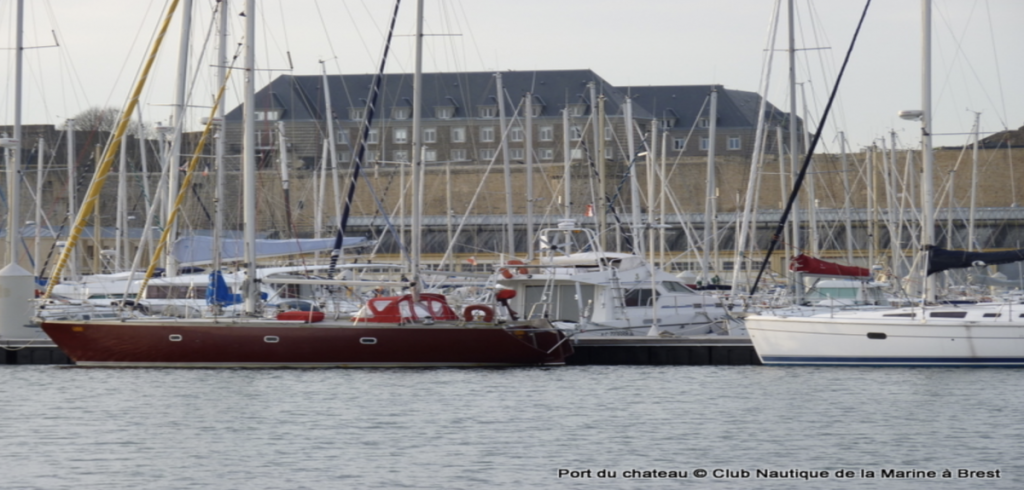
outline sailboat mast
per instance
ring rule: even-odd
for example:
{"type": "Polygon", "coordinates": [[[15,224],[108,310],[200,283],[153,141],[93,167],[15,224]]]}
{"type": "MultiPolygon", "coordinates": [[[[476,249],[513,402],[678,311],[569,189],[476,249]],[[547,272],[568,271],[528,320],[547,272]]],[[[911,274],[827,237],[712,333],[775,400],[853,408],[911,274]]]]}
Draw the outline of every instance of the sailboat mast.
{"type": "Polygon", "coordinates": [[[632,225],[631,231],[633,242],[633,253],[639,256],[643,256],[643,249],[640,230],[641,230],[641,222],[639,186],[636,169],[636,162],[637,154],[634,142],[634,127],[631,95],[626,98],[625,105],[625,118],[627,142],[627,149],[629,157],[629,166],[631,203],[632,213],[631,211],[632,225]]]}
{"type": "Polygon", "coordinates": [[[715,146],[717,119],[717,107],[718,93],[716,88],[712,87],[710,98],[707,166],[706,175],[705,215],[703,252],[702,257],[702,284],[706,286],[710,283],[711,271],[710,255],[714,238],[712,226],[716,213],[715,184],[716,180],[715,169],[715,146]]]}
{"type": "Polygon", "coordinates": [[[258,289],[256,281],[256,258],[254,249],[256,236],[256,208],[255,189],[256,185],[255,120],[254,40],[256,11],[255,0],[246,0],[245,17],[244,70],[245,70],[243,104],[243,159],[242,163],[243,185],[244,257],[247,276],[244,294],[244,310],[247,315],[255,314],[257,305],[258,289]]]}
{"type": "Polygon", "coordinates": [[[23,42],[24,8],[23,0],[18,0],[17,4],[16,37],[16,70],[15,83],[13,140],[8,152],[8,210],[7,229],[9,264],[18,265],[18,246],[20,242],[20,181],[22,150],[22,117],[23,55],[24,47],[23,42]]]}
{"type": "MultiPolygon", "coordinates": [[[[798,135],[796,94],[795,41],[795,25],[794,4],[793,0],[788,0],[788,21],[789,99],[790,104],[789,119],[789,141],[790,163],[790,173],[793,183],[796,179],[798,171],[798,135]]],[[[793,203],[792,212],[791,242],[788,246],[796,251],[800,250],[800,219],[799,199],[793,203]]]]}
{"type": "MultiPolygon", "coordinates": [[[[214,199],[213,259],[213,271],[219,271],[221,267],[222,249],[221,244],[222,238],[224,211],[224,199],[225,171],[224,166],[225,138],[224,129],[225,113],[224,104],[220,104],[217,109],[218,133],[215,142],[215,162],[216,184],[214,199]]],[[[228,62],[227,55],[228,34],[227,29],[228,4],[229,0],[221,0],[220,9],[220,41],[218,46],[217,81],[222,84],[226,76],[226,71],[228,62]]]]}
{"type": "Polygon", "coordinates": [[[423,0],[417,0],[416,9],[415,58],[413,84],[412,155],[413,202],[411,240],[411,248],[410,252],[412,291],[414,301],[418,301],[422,286],[420,280],[420,256],[422,244],[421,226],[422,228],[423,186],[422,133],[421,127],[422,111],[422,77],[423,23],[423,0]]]}
{"type": "MultiPolygon", "coordinates": [[[[189,57],[189,45],[192,15],[192,0],[182,0],[182,20],[179,44],[179,51],[174,112],[174,134],[169,158],[168,203],[174,202],[180,189],[180,173],[178,169],[181,164],[181,152],[182,134],[184,130],[184,120],[186,112],[185,95],[187,82],[189,57]]],[[[166,258],[166,276],[171,277],[177,276],[177,262],[173,254],[168,254],[166,258]]],[[[171,232],[169,236],[169,243],[173,243],[177,237],[176,226],[171,224],[171,232]]]]}
{"type": "Polygon", "coordinates": [[[516,257],[515,242],[515,227],[513,217],[513,205],[511,171],[511,162],[508,153],[508,146],[506,137],[507,133],[507,125],[505,113],[504,91],[502,73],[495,73],[496,90],[497,94],[496,100],[498,107],[499,125],[501,133],[500,148],[502,154],[506,196],[507,231],[506,232],[508,251],[510,257],[516,257]]]}
{"type": "MultiPolygon", "coordinates": [[[[933,119],[931,89],[931,0],[922,0],[923,9],[922,30],[922,107],[923,114],[921,118],[923,145],[923,167],[922,200],[923,220],[921,245],[925,248],[933,244],[934,226],[934,159],[932,141],[932,123],[933,119]]],[[[935,298],[935,275],[927,275],[923,267],[922,271],[926,276],[926,301],[933,302],[935,298]]]]}
{"type": "Polygon", "coordinates": [[[969,225],[968,223],[968,241],[967,250],[973,251],[975,248],[975,226],[976,204],[977,182],[978,181],[979,145],[980,113],[975,113],[974,134],[972,154],[972,172],[970,196],[969,225]]]}

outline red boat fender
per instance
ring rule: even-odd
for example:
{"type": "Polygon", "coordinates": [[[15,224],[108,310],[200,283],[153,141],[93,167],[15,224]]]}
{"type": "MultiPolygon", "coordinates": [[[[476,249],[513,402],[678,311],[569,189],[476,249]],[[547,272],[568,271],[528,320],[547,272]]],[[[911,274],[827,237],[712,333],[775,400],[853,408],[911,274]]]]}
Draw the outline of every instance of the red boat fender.
{"type": "Polygon", "coordinates": [[[474,321],[474,313],[479,311],[483,313],[483,322],[492,322],[494,318],[494,311],[490,306],[477,304],[479,305],[471,305],[465,308],[464,313],[464,321],[474,321]]]}
{"type": "Polygon", "coordinates": [[[290,310],[278,313],[276,317],[277,320],[286,321],[302,321],[306,323],[316,323],[324,320],[325,314],[321,311],[310,311],[290,310]]]}
{"type": "MultiPolygon", "coordinates": [[[[501,275],[507,279],[511,279],[513,276],[513,272],[509,269],[505,268],[501,268],[499,271],[501,275]]],[[[508,261],[507,265],[511,266],[520,265],[526,265],[523,261],[517,259],[513,259],[508,261]]],[[[519,267],[515,272],[521,275],[525,275],[529,274],[529,269],[524,267],[519,267]]]]}

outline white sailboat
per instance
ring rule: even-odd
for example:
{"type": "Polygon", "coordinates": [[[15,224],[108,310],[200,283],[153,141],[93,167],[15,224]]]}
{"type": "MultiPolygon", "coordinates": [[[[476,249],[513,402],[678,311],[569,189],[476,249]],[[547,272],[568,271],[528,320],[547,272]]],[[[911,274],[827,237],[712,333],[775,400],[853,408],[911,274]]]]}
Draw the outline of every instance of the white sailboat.
{"type": "Polygon", "coordinates": [[[890,309],[869,309],[831,310],[826,313],[802,316],[783,313],[754,315],[746,318],[746,326],[762,363],[776,365],[875,365],[898,366],[1024,366],[1024,304],[1010,302],[969,305],[940,305],[934,303],[934,280],[931,274],[950,268],[989,265],[1024,260],[1024,251],[987,253],[948,251],[932,247],[934,226],[933,191],[932,117],[930,83],[931,0],[923,0],[922,110],[901,112],[901,117],[920,118],[922,125],[924,164],[922,191],[924,195],[922,239],[928,259],[925,301],[919,306],[890,309]]]}

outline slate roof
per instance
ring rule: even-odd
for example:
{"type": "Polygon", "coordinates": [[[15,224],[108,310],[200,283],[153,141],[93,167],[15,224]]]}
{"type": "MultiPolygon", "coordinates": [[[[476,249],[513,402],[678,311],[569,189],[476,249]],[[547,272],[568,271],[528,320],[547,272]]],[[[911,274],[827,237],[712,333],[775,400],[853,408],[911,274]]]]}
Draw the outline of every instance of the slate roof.
{"type": "MultiPolygon", "coordinates": [[[[675,128],[690,128],[698,117],[708,117],[710,103],[706,102],[713,88],[718,91],[717,113],[718,112],[717,126],[723,128],[756,127],[761,98],[757,93],[726,89],[721,85],[691,85],[687,86],[627,86],[619,89],[633,97],[634,105],[641,107],[655,118],[663,119],[670,117],[679,118],[675,128]]],[[[785,118],[785,114],[768,102],[765,109],[770,118],[766,121],[780,121],[785,118]]]]}
{"type": "MultiPolygon", "coordinates": [[[[587,84],[594,81],[597,93],[606,97],[605,111],[609,114],[621,114],[625,93],[607,82],[591,70],[552,70],[548,71],[513,71],[501,72],[506,96],[506,115],[510,116],[527,92],[534,93],[534,105],[543,104],[541,116],[560,117],[560,111],[568,104],[589,104],[590,93],[587,84]]],[[[424,118],[434,117],[433,107],[456,106],[455,118],[477,117],[477,107],[484,105],[496,105],[495,72],[461,72],[457,73],[423,73],[423,94],[424,118]]],[[[279,119],[289,121],[323,120],[324,94],[321,87],[323,79],[321,75],[281,75],[259,91],[255,98],[258,110],[283,109],[279,119]]],[[[343,121],[349,119],[348,109],[364,107],[373,78],[371,74],[331,75],[327,77],[336,118],[343,121]]],[[[386,74],[377,106],[380,117],[389,117],[391,108],[403,105],[411,106],[412,94],[412,74],[386,74]]],[[[241,121],[242,107],[238,106],[225,117],[229,121],[241,121]]],[[[635,108],[634,113],[637,118],[651,117],[641,108],[635,108]]]]}

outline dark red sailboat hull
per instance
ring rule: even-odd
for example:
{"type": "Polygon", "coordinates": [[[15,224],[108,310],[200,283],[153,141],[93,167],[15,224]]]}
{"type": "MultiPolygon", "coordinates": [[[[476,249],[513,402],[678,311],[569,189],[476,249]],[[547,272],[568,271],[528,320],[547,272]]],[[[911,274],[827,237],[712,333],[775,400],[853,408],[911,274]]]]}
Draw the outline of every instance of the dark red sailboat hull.
{"type": "Polygon", "coordinates": [[[383,325],[328,322],[312,324],[285,322],[218,323],[207,321],[178,321],[164,322],[147,320],[119,322],[44,322],[41,327],[50,337],[76,364],[90,366],[235,367],[255,367],[472,366],[560,365],[572,351],[572,344],[557,330],[526,326],[504,328],[499,325],[466,326],[457,324],[413,325],[383,325]]]}

